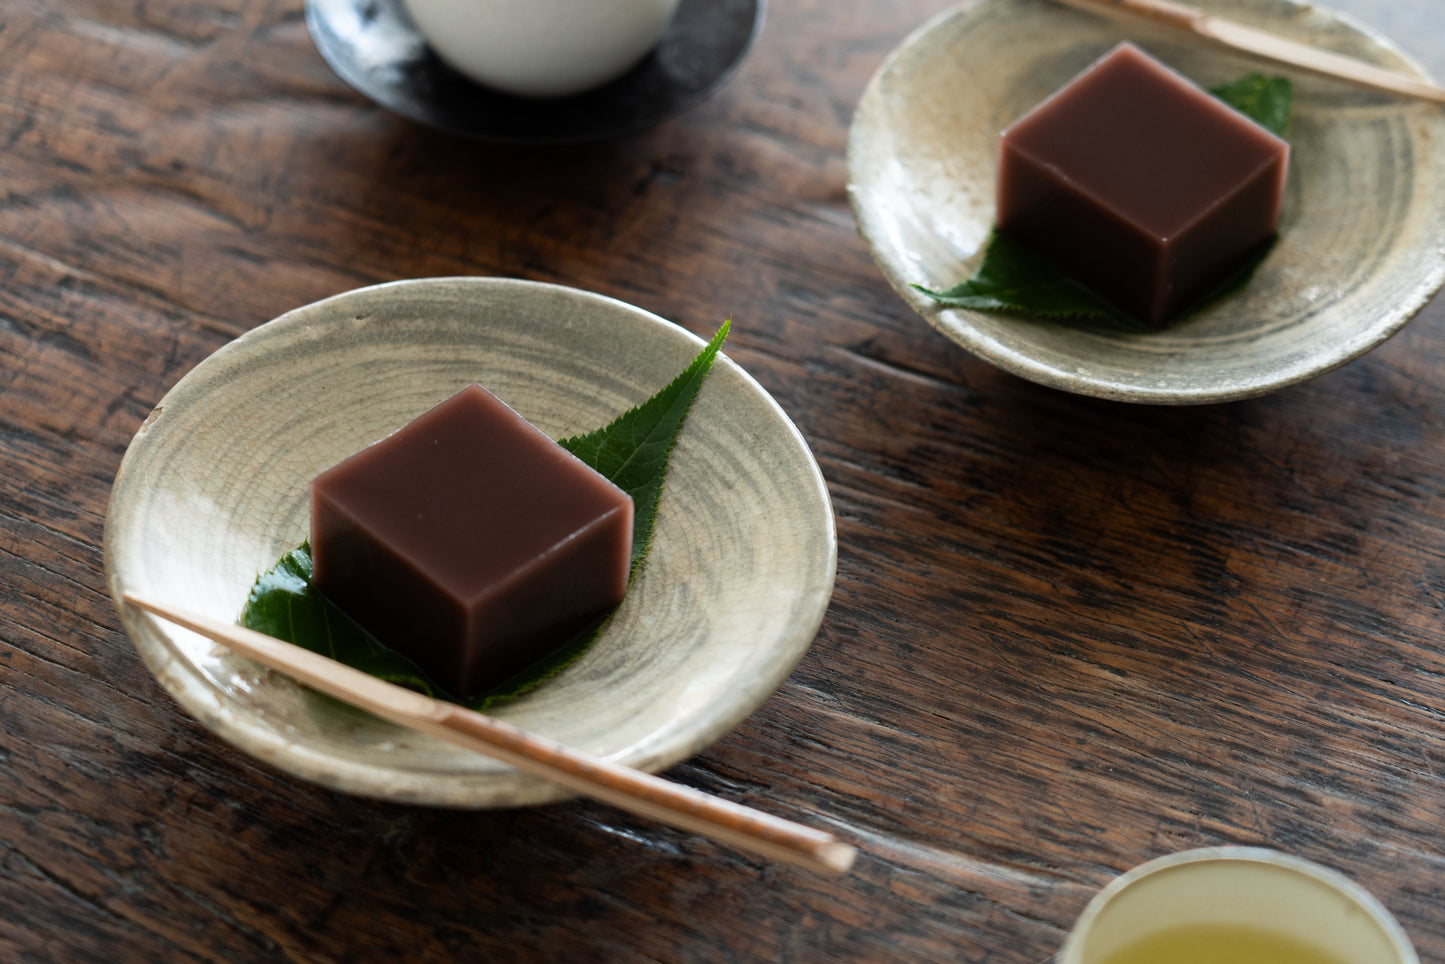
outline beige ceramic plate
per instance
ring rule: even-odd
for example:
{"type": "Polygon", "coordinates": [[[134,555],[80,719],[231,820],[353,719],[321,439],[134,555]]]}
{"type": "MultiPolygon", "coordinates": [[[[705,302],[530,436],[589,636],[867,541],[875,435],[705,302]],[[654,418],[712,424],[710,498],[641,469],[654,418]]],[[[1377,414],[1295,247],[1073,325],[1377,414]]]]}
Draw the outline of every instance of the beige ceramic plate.
{"type": "MultiPolygon", "coordinates": [[[[1402,327],[1445,281],[1445,112],[1438,107],[1298,76],[1291,134],[1293,156],[1280,240],[1247,289],[1161,332],[1120,333],[962,310],[942,310],[910,285],[946,288],[972,275],[993,222],[997,137],[1003,128],[1126,36],[1206,87],[1261,69],[1231,55],[1187,46],[1045,0],[982,0],[950,10],[915,32],[884,63],[865,90],[851,127],[848,151],[849,192],[859,227],[892,287],[927,321],[956,343],[1000,367],[1040,383],[1079,393],[1135,402],[1182,404],[1220,401],[1263,394],[1331,369],[1368,351],[1402,327]]],[[[1220,0],[1207,4],[1210,11],[1409,73],[1424,73],[1389,43],[1328,12],[1288,0],[1220,0]]]]}
{"type": "MultiPolygon", "coordinates": [[[[402,282],[354,291],[295,310],[237,339],[190,372],[162,400],[131,442],[114,486],[106,526],[105,559],[113,598],[132,588],[228,620],[237,617],[254,577],[307,535],[307,483],[316,473],[407,422],[469,382],[480,381],[554,438],[595,428],[661,389],[703,346],[698,337],[638,308],[574,289],[511,280],[468,278],[402,282]]],[[[726,357],[719,355],[675,448],[649,558],[608,629],[584,658],[531,695],[496,712],[506,720],[599,755],[653,772],[685,758],[730,730],[775,691],[814,638],[831,594],[836,558],[834,523],[825,484],[800,434],[767,393],[726,357]]],[[[297,775],[343,791],[408,802],[479,808],[539,803],[569,794],[499,764],[327,701],[173,626],[118,604],[125,627],[161,684],[202,723],[243,750],[297,775]]]]}

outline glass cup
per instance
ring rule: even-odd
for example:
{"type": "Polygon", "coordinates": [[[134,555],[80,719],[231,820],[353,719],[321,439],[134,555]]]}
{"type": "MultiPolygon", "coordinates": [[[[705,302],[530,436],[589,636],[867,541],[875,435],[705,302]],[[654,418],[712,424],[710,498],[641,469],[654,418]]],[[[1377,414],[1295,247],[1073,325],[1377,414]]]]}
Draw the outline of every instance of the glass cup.
{"type": "MultiPolygon", "coordinates": [[[[1188,934],[1191,955],[1212,939],[1228,932],[1268,935],[1267,939],[1310,949],[1315,956],[1300,959],[1351,964],[1418,964],[1417,955],[1398,923],[1374,897],[1336,871],[1268,849],[1217,846],[1168,855],[1141,865],[1115,879],[1092,899],[1075,924],[1059,956],[1057,964],[1107,964],[1138,942],[1188,934]]],[[[1244,956],[1219,956],[1221,962],[1245,960],[1244,956]]]]}

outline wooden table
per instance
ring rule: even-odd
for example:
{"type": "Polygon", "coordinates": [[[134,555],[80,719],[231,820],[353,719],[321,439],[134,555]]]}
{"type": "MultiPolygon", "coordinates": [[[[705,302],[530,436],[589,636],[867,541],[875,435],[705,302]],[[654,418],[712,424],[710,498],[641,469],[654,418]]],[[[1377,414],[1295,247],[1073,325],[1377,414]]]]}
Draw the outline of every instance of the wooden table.
{"type": "MultiPolygon", "coordinates": [[[[515,960],[598,961],[1040,961],[1050,956],[1091,894],[1119,871],[1163,853],[1220,843],[1269,845],[1344,870],[1395,912],[1427,961],[1445,958],[1445,300],[1370,355],[1308,383],[1250,402],[1181,409],[1126,406],[1057,393],[1000,372],[947,343],[892,295],[857,234],[845,196],[844,146],[853,103],[887,51],[947,0],[775,0],[762,38],[730,85],[685,115],[628,139],[572,148],[498,148],[437,134],[381,110],[337,80],[311,45],[298,0],[7,1],[0,8],[0,956],[6,961],[515,960]],[[585,801],[503,813],[438,811],[351,798],[293,779],[232,749],[179,710],[138,659],[105,592],[101,542],[109,489],[127,443],[165,390],[222,344],[292,307],[370,282],[448,274],[521,276],[619,296],[703,334],[733,316],[729,353],[779,400],[813,448],[835,500],[840,552],[836,593],[816,643],[786,684],[737,730],[668,775],[690,785],[838,832],[863,850],[854,874],[833,880],[774,865],[585,801]]],[[[1392,37],[1440,76],[1445,75],[1445,15],[1436,0],[1333,0],[1392,37]]]]}

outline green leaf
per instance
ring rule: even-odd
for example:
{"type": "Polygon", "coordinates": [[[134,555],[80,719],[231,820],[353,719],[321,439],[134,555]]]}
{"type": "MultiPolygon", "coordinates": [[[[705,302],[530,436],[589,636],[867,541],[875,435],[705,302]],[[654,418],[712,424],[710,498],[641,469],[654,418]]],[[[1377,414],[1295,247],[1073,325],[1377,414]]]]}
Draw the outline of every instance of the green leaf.
{"type": "MultiPolygon", "coordinates": [[[[978,269],[969,279],[942,291],[916,285],[911,286],[944,307],[1017,314],[1141,331],[1150,329],[1115,310],[1109,304],[1012,239],[994,230],[991,234],[978,269]]],[[[1284,136],[1292,105],[1292,85],[1288,79],[1254,73],[1209,91],[1275,133],[1284,136]]],[[[1272,241],[1246,259],[1214,288],[1179,314],[1184,316],[1245,286],[1272,247],[1272,241]]]]}
{"type": "MultiPolygon", "coordinates": [[[[530,691],[585,654],[613,615],[609,612],[582,628],[545,658],[487,693],[462,700],[442,689],[409,660],[376,639],[313,587],[311,549],[305,542],[257,578],[238,621],[241,625],[310,649],[383,679],[482,710],[530,691]]],[[[678,377],[647,401],[593,432],[560,440],[559,444],[628,493],[634,500],[634,532],[631,575],[640,572],[651,544],[653,527],[670,457],[686,418],[731,326],[727,320],[710,342],[678,377]]]]}
{"type": "Polygon", "coordinates": [[[1292,107],[1292,85],[1289,79],[1284,77],[1267,77],[1258,73],[1252,73],[1233,82],[1210,88],[1210,92],[1279,136],[1285,136],[1292,107]]]}
{"type": "Polygon", "coordinates": [[[435,688],[413,663],[378,641],[312,586],[312,558],[309,543],[304,543],[283,556],[273,567],[257,579],[250,592],[240,620],[241,625],[273,637],[293,642],[385,680],[435,694],[435,688]]]}
{"type": "Polygon", "coordinates": [[[684,420],[730,328],[730,318],[692,363],[667,386],[643,404],[623,414],[606,426],[587,434],[559,440],[559,444],[628,493],[634,502],[633,574],[637,572],[650,544],[657,505],[665,479],[668,460],[684,420]]]}
{"type": "Polygon", "coordinates": [[[996,312],[1015,312],[1047,318],[1071,318],[1084,320],[1117,321],[1124,320],[1105,303],[1011,238],[995,230],[990,237],[982,262],[973,276],[960,284],[942,291],[934,291],[919,285],[913,286],[944,306],[996,312]]]}

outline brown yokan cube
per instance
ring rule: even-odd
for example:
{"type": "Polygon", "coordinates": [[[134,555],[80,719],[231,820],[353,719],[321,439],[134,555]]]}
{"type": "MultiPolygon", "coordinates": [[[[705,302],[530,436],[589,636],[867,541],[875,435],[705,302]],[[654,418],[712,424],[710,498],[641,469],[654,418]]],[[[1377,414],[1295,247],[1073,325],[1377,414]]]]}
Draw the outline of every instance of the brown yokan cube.
{"type": "Polygon", "coordinates": [[[1156,326],[1215,286],[1276,232],[1290,153],[1285,141],[1130,44],[1121,44],[1008,128],[1001,137],[997,189],[998,229],[1031,249],[1129,315],[1156,326]]]}
{"type": "Polygon", "coordinates": [[[408,656],[450,692],[470,696],[492,687],[555,650],[570,634],[623,599],[630,565],[634,505],[626,493],[554,442],[485,389],[472,384],[394,433],[317,476],[311,484],[311,539],[316,587],[381,641],[408,656]]]}

